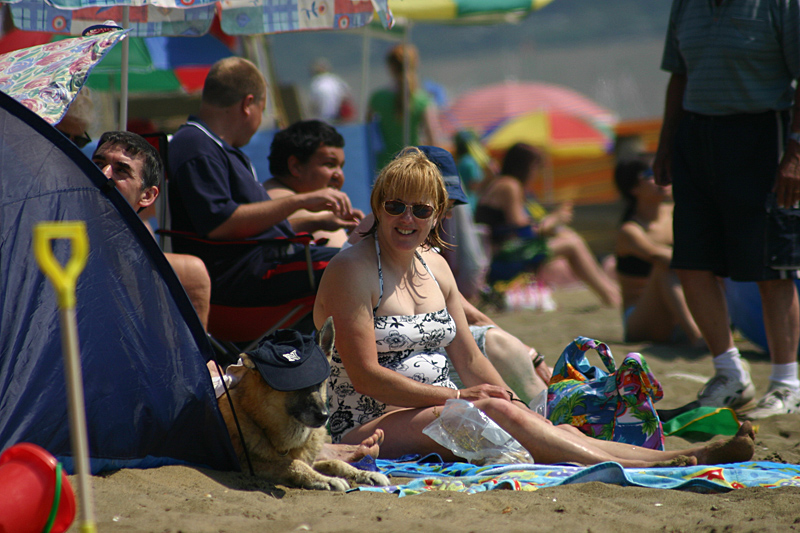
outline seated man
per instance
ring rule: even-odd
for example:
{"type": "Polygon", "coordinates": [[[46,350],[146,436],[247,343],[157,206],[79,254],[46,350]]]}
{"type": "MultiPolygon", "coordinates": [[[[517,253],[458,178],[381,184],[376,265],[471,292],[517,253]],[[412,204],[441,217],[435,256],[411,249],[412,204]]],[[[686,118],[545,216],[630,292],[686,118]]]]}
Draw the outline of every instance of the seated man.
{"type": "MultiPolygon", "coordinates": [[[[270,171],[273,177],[264,183],[265,188],[273,199],[281,198],[302,193],[311,192],[328,187],[337,190],[342,188],[345,179],[343,169],[345,163],[344,138],[335,128],[324,122],[317,120],[300,121],[277,133],[272,142],[269,155],[270,171]]],[[[340,248],[347,239],[346,230],[354,229],[364,214],[359,210],[353,209],[354,219],[344,220],[327,211],[314,213],[301,209],[288,217],[294,231],[312,233],[316,239],[327,239],[327,246],[340,248]]]]}
{"type": "MultiPolygon", "coordinates": [[[[92,157],[93,162],[99,167],[107,178],[114,181],[119,192],[137,212],[153,205],[159,194],[159,181],[163,171],[162,161],[157,151],[144,139],[133,132],[105,132],[101,137],[92,157]]],[[[210,280],[203,263],[199,258],[185,254],[165,253],[166,257],[182,284],[204,328],[207,327],[210,293],[210,280]]]]}
{"type": "MultiPolygon", "coordinates": [[[[249,159],[239,148],[247,144],[258,129],[266,104],[266,80],[253,63],[238,57],[231,57],[219,61],[212,66],[206,79],[198,115],[190,118],[175,134],[169,145],[170,183],[170,208],[173,230],[185,232],[206,240],[172,239],[176,251],[196,255],[204,261],[212,281],[211,303],[236,307],[260,307],[277,305],[312,294],[305,268],[293,268],[289,263],[306,262],[303,247],[289,244],[242,242],[246,240],[272,239],[297,235],[286,218],[300,209],[316,212],[329,211],[345,222],[355,217],[349,198],[345,193],[329,188],[273,200],[258,181],[249,159]],[[225,247],[209,241],[221,241],[225,247]]],[[[312,246],[311,254],[317,278],[338,249],[312,246]]]]}
{"type": "MultiPolygon", "coordinates": [[[[158,178],[163,172],[161,160],[156,150],[145,140],[136,134],[128,132],[107,132],[101,136],[92,159],[109,180],[113,180],[117,189],[133,208],[138,210],[152,205],[159,193],[158,178]]],[[[340,459],[352,462],[359,461],[368,456],[376,459],[383,439],[383,432],[379,430],[358,445],[325,445],[317,459],[340,459]]],[[[207,365],[212,377],[218,397],[222,388],[219,378],[219,374],[212,360],[207,365]]],[[[202,268],[202,263],[196,258],[190,258],[198,261],[202,268]]],[[[168,254],[174,257],[178,254],[168,254]]]]}

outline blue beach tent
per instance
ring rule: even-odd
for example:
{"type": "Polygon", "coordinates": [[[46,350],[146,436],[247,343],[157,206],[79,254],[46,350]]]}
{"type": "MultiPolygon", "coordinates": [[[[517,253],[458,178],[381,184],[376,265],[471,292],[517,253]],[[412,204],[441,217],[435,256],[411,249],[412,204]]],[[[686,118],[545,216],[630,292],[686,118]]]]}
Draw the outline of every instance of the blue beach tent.
{"type": "MultiPolygon", "coordinates": [[[[240,469],[218,408],[205,363],[212,354],[206,335],[180,283],[156,243],[133,210],[91,161],[60,133],[20,104],[0,91],[0,451],[19,442],[32,442],[45,448],[73,471],[58,307],[55,290],[39,268],[32,251],[32,228],[39,221],[84,220],[89,238],[89,258],[76,286],[76,311],[92,472],[127,467],[145,468],[167,464],[189,464],[223,470],[240,469]]],[[[54,241],[54,254],[63,265],[70,256],[68,241],[54,241]]]]}

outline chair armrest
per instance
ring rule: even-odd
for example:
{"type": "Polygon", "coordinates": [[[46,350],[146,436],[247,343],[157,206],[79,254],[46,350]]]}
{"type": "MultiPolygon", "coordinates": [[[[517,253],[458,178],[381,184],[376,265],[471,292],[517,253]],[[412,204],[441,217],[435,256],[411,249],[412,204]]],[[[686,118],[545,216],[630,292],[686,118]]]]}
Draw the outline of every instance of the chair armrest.
{"type": "Polygon", "coordinates": [[[167,236],[174,238],[184,239],[211,245],[230,245],[234,244],[238,245],[247,244],[302,244],[307,246],[315,242],[313,236],[309,233],[300,233],[292,237],[280,237],[265,239],[218,240],[210,239],[188,232],[173,230],[159,229],[154,233],[167,236]]]}

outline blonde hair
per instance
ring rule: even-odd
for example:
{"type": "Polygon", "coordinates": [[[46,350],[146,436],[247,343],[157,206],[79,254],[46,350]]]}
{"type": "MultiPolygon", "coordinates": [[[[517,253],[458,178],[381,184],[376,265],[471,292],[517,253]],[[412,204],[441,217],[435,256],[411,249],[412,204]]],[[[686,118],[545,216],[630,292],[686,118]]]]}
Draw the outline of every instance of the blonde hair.
{"type": "Polygon", "coordinates": [[[398,44],[391,48],[386,58],[387,65],[392,74],[400,83],[397,94],[395,96],[395,111],[402,115],[403,97],[406,84],[408,87],[409,95],[413,95],[418,88],[417,69],[419,62],[419,57],[417,49],[412,45],[408,45],[398,44]]]}
{"type": "Polygon", "coordinates": [[[407,147],[382,169],[373,186],[370,199],[370,204],[374,217],[373,225],[363,236],[376,234],[379,222],[378,214],[382,212],[384,201],[402,198],[406,200],[429,200],[434,208],[433,216],[438,219],[423,244],[429,247],[452,248],[440,236],[442,222],[448,207],[448,196],[439,167],[428,159],[426,155],[416,147],[407,147]]]}

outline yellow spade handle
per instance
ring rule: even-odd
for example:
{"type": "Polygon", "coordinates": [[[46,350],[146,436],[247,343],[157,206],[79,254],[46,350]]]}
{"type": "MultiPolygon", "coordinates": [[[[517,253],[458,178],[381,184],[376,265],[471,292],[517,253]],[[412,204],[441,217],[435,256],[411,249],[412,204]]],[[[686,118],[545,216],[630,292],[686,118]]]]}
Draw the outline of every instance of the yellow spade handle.
{"type": "Polygon", "coordinates": [[[74,309],[76,301],[75,288],[77,279],[85,266],[88,254],[88,240],[85,222],[81,221],[70,221],[66,222],[43,222],[36,225],[33,231],[33,244],[35,256],[40,267],[53,284],[57,292],[59,306],[63,309],[74,309]],[[64,268],[54,256],[50,241],[55,239],[69,239],[71,243],[71,255],[64,268]]]}

